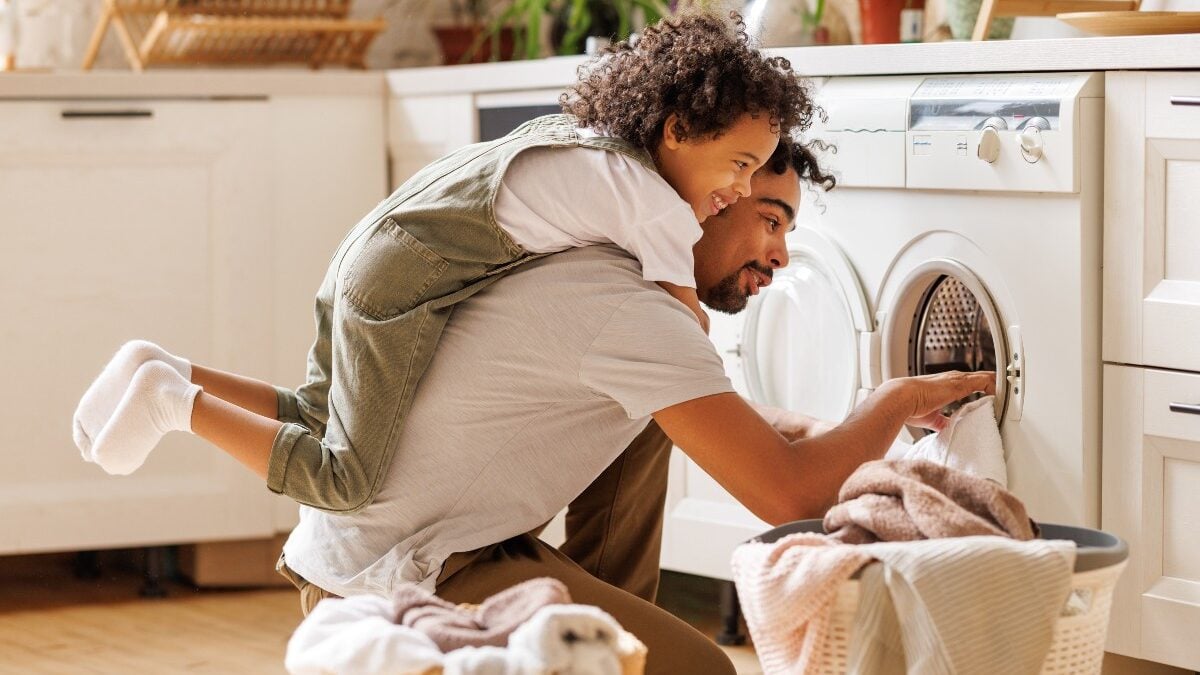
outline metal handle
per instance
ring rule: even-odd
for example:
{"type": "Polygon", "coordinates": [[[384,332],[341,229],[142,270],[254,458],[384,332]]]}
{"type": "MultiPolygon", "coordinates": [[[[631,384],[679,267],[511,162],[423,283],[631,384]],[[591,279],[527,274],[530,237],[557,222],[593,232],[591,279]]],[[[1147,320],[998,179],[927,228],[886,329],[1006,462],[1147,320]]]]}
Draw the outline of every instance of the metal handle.
{"type": "Polygon", "coordinates": [[[1200,96],[1178,96],[1176,97],[1171,97],[1170,102],[1172,105],[1185,106],[1200,106],[1200,96]]]}
{"type": "Polygon", "coordinates": [[[115,119],[134,118],[153,118],[153,111],[145,109],[125,109],[123,110],[64,110],[60,113],[63,119],[77,119],[98,118],[107,119],[111,118],[115,119]]]}
{"type": "Polygon", "coordinates": [[[1200,415],[1200,404],[1192,404],[1173,402],[1169,404],[1169,409],[1173,412],[1191,414],[1200,415]]]}

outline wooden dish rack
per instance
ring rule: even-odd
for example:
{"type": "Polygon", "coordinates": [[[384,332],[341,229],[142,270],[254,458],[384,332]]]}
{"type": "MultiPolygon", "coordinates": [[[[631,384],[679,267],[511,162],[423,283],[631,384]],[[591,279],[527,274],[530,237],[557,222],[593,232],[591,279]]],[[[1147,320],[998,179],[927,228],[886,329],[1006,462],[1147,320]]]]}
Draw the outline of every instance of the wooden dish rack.
{"type": "Polygon", "coordinates": [[[83,61],[82,70],[91,69],[110,25],[114,29],[132,69],[139,72],[149,65],[211,65],[303,63],[315,69],[325,65],[339,65],[365,69],[365,52],[370,43],[386,26],[384,19],[364,20],[347,19],[351,0],[104,0],[104,7],[83,61]]]}

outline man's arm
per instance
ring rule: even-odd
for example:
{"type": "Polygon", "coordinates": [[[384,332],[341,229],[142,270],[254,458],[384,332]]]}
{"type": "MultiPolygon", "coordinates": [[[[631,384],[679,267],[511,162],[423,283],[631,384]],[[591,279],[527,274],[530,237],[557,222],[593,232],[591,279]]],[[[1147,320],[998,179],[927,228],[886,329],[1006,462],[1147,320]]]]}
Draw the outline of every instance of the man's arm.
{"type": "Polygon", "coordinates": [[[745,401],[771,426],[776,430],[789,442],[820,435],[836,427],[837,425],[818,418],[811,417],[798,412],[767,406],[751,400],[745,401]]]}
{"type": "Polygon", "coordinates": [[[883,384],[841,424],[824,433],[804,436],[790,442],[739,395],[726,393],[690,400],[658,411],[653,416],[674,443],[758,517],[773,525],[800,519],[821,517],[837,501],[837,490],[861,463],[882,457],[906,422],[937,427],[941,408],[976,391],[993,391],[995,373],[944,373],[939,375],[896,379],[883,384]]]}

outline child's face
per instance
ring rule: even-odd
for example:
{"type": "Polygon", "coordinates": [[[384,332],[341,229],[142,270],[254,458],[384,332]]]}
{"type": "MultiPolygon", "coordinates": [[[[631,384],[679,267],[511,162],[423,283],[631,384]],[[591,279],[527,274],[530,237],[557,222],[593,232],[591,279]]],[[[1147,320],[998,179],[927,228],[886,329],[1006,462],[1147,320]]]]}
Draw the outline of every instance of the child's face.
{"type": "Polygon", "coordinates": [[[729,128],[715,137],[691,137],[681,142],[674,133],[675,115],[670,116],[666,121],[663,140],[658,149],[658,167],[662,175],[681,197],[691,205],[698,221],[702,222],[736,201],[751,194],[750,180],[755,171],[765,163],[777,146],[778,138],[767,114],[753,115],[747,112],[729,128]]]}

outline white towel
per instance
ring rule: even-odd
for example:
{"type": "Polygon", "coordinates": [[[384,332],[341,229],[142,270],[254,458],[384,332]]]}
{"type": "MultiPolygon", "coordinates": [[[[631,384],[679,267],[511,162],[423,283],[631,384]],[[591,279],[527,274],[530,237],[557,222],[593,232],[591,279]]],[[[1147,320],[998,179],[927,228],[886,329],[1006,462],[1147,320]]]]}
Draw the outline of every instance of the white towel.
{"type": "Polygon", "coordinates": [[[490,646],[481,647],[461,647],[446,654],[442,675],[545,675],[546,671],[538,660],[529,653],[516,649],[490,646]]]}
{"type": "Polygon", "coordinates": [[[618,651],[621,628],[612,617],[599,608],[585,605],[551,605],[542,608],[509,636],[509,648],[528,652],[540,660],[545,672],[566,675],[621,675],[622,667],[618,651]]]}
{"type": "Polygon", "coordinates": [[[912,445],[896,442],[886,455],[884,459],[923,459],[992,480],[1007,488],[1007,471],[1002,442],[994,411],[994,396],[986,396],[961,407],[953,414],[941,432],[927,436],[912,445]]]}
{"type": "Polygon", "coordinates": [[[626,663],[644,663],[646,649],[638,639],[622,629],[612,616],[593,606],[557,604],[543,607],[510,635],[507,647],[465,647],[443,654],[432,640],[419,630],[395,623],[392,602],[381,597],[362,595],[322,600],[298,627],[286,647],[285,666],[291,675],[422,675],[439,667],[448,675],[621,675],[626,663]]]}
{"type": "Polygon", "coordinates": [[[420,631],[394,623],[391,601],[378,596],[362,595],[341,599],[333,598],[322,600],[298,627],[288,643],[285,656],[285,668],[293,675],[372,675],[386,673],[422,673],[442,665],[444,656],[433,641],[420,631]]]}

